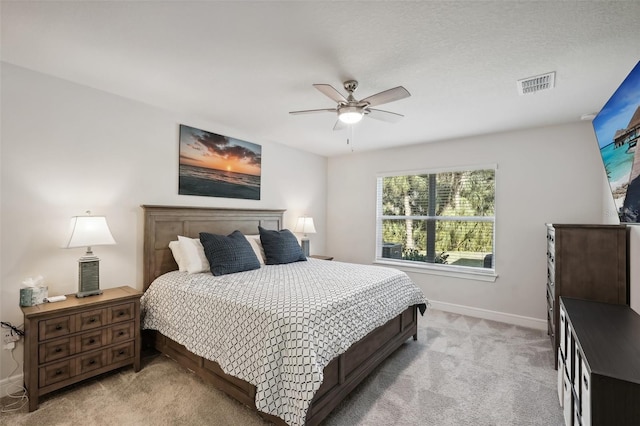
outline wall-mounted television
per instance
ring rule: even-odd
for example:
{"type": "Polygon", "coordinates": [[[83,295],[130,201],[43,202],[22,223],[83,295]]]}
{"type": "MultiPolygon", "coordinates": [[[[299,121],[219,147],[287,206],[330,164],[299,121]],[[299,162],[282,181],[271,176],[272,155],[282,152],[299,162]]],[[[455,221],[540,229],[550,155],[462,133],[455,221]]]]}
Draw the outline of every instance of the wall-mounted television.
{"type": "Polygon", "coordinates": [[[640,139],[640,61],[636,65],[593,120],[593,124],[607,176],[621,223],[626,222],[636,223],[640,222],[640,147],[635,146],[640,139]]]}

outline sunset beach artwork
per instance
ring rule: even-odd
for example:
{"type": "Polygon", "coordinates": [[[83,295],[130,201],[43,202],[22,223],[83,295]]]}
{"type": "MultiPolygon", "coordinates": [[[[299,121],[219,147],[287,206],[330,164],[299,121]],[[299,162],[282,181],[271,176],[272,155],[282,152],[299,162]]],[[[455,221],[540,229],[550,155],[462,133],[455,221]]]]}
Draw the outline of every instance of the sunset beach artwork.
{"type": "Polygon", "coordinates": [[[640,222],[640,154],[637,145],[640,135],[640,63],[639,61],[593,120],[593,125],[598,142],[601,155],[620,221],[634,223],[640,222]]]}
{"type": "Polygon", "coordinates": [[[260,200],[261,173],[261,146],[256,144],[180,124],[179,143],[180,147],[179,174],[179,195],[189,195],[260,200]]]}

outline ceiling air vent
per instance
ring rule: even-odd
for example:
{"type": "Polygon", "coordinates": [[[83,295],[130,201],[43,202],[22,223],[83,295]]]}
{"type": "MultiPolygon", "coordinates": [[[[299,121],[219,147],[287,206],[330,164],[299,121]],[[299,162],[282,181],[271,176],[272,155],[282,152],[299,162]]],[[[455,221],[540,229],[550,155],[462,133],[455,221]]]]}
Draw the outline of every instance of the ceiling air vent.
{"type": "Polygon", "coordinates": [[[518,92],[521,95],[532,94],[544,90],[550,89],[555,87],[555,72],[551,72],[545,74],[527,78],[526,79],[518,80],[517,84],[518,92]]]}

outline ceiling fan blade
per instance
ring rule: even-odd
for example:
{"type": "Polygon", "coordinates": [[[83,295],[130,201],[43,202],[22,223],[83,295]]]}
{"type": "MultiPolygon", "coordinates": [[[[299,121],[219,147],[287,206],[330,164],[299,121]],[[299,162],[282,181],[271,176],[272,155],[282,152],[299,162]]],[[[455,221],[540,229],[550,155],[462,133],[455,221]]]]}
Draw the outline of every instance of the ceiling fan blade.
{"type": "Polygon", "coordinates": [[[367,109],[366,116],[372,118],[382,121],[393,123],[399,122],[404,116],[403,115],[387,111],[375,109],[367,109]]]}
{"type": "Polygon", "coordinates": [[[318,109],[308,110],[292,111],[288,113],[294,115],[303,114],[313,113],[324,112],[329,112],[336,113],[336,109],[335,108],[333,109],[318,109]]]}
{"type": "Polygon", "coordinates": [[[374,106],[395,101],[406,98],[412,95],[402,86],[399,86],[394,88],[378,93],[361,100],[359,104],[366,103],[370,106],[374,106]]]}
{"type": "Polygon", "coordinates": [[[314,87],[321,92],[331,99],[338,103],[348,103],[347,99],[339,92],[335,88],[328,84],[313,84],[314,87]]]}
{"type": "Polygon", "coordinates": [[[347,124],[342,121],[339,119],[338,119],[335,124],[333,130],[336,131],[345,129],[347,126],[347,124]]]}

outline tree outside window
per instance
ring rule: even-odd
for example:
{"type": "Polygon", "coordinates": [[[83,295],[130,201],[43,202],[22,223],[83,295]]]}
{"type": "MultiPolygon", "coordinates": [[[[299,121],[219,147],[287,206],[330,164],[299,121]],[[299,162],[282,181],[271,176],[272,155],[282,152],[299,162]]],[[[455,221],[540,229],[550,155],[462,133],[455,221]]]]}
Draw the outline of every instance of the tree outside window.
{"type": "Polygon", "coordinates": [[[376,258],[410,262],[412,264],[436,264],[446,266],[494,269],[495,181],[495,169],[485,169],[382,176],[378,178],[378,209],[377,222],[378,244],[376,258]]]}

